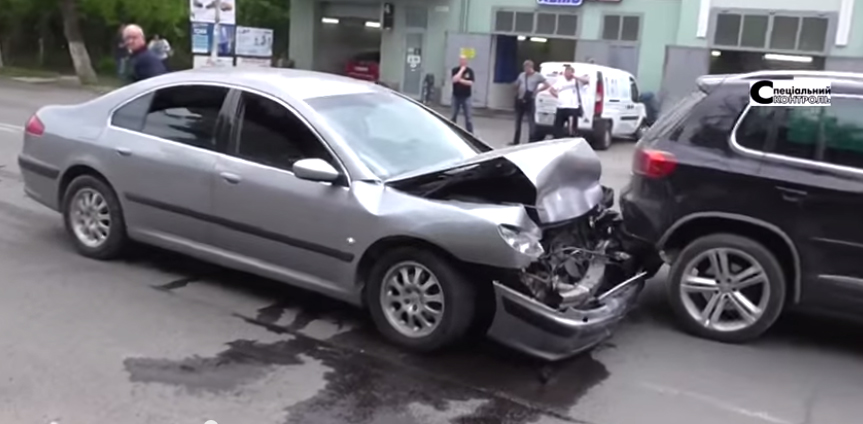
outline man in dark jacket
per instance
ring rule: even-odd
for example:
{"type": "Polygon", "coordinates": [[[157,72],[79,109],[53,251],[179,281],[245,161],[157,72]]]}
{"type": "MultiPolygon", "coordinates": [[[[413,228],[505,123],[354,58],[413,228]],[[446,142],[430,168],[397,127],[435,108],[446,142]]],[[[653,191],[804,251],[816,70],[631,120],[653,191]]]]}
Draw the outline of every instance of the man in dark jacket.
{"type": "Polygon", "coordinates": [[[129,50],[130,54],[128,66],[129,71],[128,74],[130,82],[136,82],[167,73],[164,63],[152,52],[148,48],[144,32],[140,26],[136,25],[128,25],[124,28],[123,35],[124,41],[129,50]]]}

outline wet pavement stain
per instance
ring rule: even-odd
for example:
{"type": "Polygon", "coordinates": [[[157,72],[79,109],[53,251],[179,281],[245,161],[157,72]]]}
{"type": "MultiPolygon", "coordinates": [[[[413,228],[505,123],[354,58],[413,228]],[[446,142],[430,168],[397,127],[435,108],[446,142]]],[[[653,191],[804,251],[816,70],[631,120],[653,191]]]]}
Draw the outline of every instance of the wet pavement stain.
{"type": "Polygon", "coordinates": [[[283,290],[283,299],[258,310],[254,321],[266,324],[275,324],[280,320],[287,310],[291,309],[296,311],[296,316],[284,329],[290,332],[301,331],[314,321],[323,320],[334,323],[339,331],[348,323],[358,321],[362,316],[362,311],[350,305],[315,294],[295,289],[287,289],[283,290]]]}
{"type": "MultiPolygon", "coordinates": [[[[273,299],[272,303],[257,310],[254,316],[232,315],[277,334],[295,335],[297,339],[274,345],[232,343],[226,352],[217,356],[217,366],[207,358],[190,358],[185,362],[137,359],[126,362],[134,381],[163,383],[184,386],[194,390],[226,390],[264,376],[274,364],[248,352],[262,350],[278,352],[285,364],[302,363],[297,355],[301,353],[320,360],[333,370],[328,376],[328,387],[314,398],[291,408],[290,423],[301,423],[303,415],[315,423],[411,423],[407,418],[411,404],[419,403],[443,410],[447,401],[488,400],[474,411],[459,418],[455,423],[527,423],[535,421],[543,413],[568,421],[571,409],[593,388],[610,376],[603,364],[592,356],[604,348],[613,348],[612,343],[605,343],[598,350],[552,364],[531,358],[481,338],[471,340],[463,346],[437,355],[415,355],[384,341],[361,309],[324,296],[239,272],[223,270],[198,284],[215,284],[273,299]],[[309,348],[309,339],[300,333],[315,319],[352,327],[324,341],[315,341],[333,349],[309,348]],[[179,369],[188,369],[179,377],[169,375],[179,369]],[[285,313],[293,314],[293,320],[285,324],[285,313]],[[195,374],[202,374],[201,381],[196,380],[195,374]],[[406,373],[419,375],[407,378],[406,373]],[[373,367],[368,362],[381,363],[373,367]]],[[[202,269],[193,265],[181,268],[198,271],[187,275],[201,275],[202,269]]]]}
{"type": "Polygon", "coordinates": [[[182,288],[187,286],[191,283],[196,281],[200,279],[200,277],[186,277],[173,280],[165,284],[152,286],[154,289],[164,291],[171,291],[182,288]]]}
{"type": "Polygon", "coordinates": [[[288,347],[286,341],[269,346],[263,346],[253,341],[239,340],[228,344],[228,349],[211,358],[196,356],[177,361],[164,359],[136,358],[129,358],[124,361],[124,366],[129,375],[130,381],[142,383],[158,383],[183,387],[191,393],[232,391],[240,386],[254,381],[265,376],[273,365],[298,365],[303,363],[295,356],[280,353],[288,347]]]}
{"type": "Polygon", "coordinates": [[[408,424],[425,422],[413,416],[411,410],[417,405],[426,405],[438,411],[445,412],[450,402],[481,400],[486,402],[475,410],[454,418],[451,422],[461,424],[475,423],[524,424],[532,422],[542,416],[540,410],[507,399],[496,397],[478,390],[438,379],[432,374],[350,350],[330,346],[309,338],[299,336],[290,340],[267,344],[245,340],[228,343],[228,348],[214,357],[195,357],[179,360],[136,358],[127,359],[124,364],[131,381],[139,383],[155,383],[183,387],[191,393],[232,393],[241,386],[263,378],[277,366],[303,365],[302,355],[318,360],[331,371],[325,373],[326,387],[311,399],[286,407],[286,424],[408,424]]]}

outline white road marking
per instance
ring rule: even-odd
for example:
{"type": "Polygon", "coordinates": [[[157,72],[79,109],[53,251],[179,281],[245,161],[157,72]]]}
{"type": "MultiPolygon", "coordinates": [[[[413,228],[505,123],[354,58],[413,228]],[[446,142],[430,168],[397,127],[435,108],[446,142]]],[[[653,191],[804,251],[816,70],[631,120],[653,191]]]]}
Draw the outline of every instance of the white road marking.
{"type": "Polygon", "coordinates": [[[650,390],[667,395],[683,397],[702,402],[723,410],[745,416],[751,418],[759,419],[772,424],[792,424],[792,422],[775,416],[767,412],[747,409],[715,397],[691,391],[675,389],[667,386],[649,383],[643,383],[642,386],[650,390]]]}
{"type": "Polygon", "coordinates": [[[0,123],[0,131],[3,131],[13,133],[18,133],[23,132],[23,127],[16,125],[8,124],[4,123],[0,123]]]}

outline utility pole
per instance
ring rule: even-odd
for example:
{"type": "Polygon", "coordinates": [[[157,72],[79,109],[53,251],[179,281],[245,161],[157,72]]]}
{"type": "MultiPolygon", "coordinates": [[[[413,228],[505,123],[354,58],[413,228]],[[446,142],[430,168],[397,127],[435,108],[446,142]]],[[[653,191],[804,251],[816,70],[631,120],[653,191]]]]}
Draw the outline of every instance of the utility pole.
{"type": "Polygon", "coordinates": [[[211,50],[211,57],[212,65],[215,66],[219,63],[218,58],[219,48],[221,32],[220,24],[221,0],[214,0],[213,6],[215,10],[215,15],[213,30],[213,36],[211,50]]]}

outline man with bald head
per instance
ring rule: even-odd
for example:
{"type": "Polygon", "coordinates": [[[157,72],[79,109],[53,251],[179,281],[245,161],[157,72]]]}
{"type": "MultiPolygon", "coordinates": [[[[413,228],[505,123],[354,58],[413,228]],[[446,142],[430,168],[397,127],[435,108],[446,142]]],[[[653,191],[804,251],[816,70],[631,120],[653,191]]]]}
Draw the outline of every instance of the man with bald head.
{"type": "Polygon", "coordinates": [[[163,62],[152,52],[148,48],[144,32],[139,25],[129,24],[123,30],[123,40],[130,53],[128,66],[129,72],[129,79],[133,82],[137,82],[163,74],[167,72],[163,62]]]}

